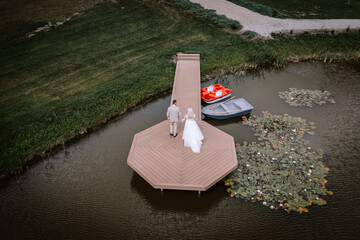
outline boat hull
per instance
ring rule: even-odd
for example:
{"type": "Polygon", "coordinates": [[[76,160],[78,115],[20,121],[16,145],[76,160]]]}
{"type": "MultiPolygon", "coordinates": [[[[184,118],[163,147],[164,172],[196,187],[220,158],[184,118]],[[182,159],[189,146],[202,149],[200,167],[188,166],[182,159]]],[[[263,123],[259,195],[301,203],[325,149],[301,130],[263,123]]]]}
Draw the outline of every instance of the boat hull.
{"type": "Polygon", "coordinates": [[[214,119],[225,119],[237,117],[247,115],[249,115],[253,109],[253,106],[244,99],[242,98],[238,98],[240,99],[232,99],[222,102],[223,103],[218,103],[206,106],[202,109],[202,114],[206,117],[214,119]]]}
{"type": "Polygon", "coordinates": [[[249,110],[235,114],[223,115],[216,115],[208,114],[204,114],[204,116],[209,118],[221,120],[222,119],[227,119],[237,117],[248,115],[250,114],[252,110],[249,110]]]}

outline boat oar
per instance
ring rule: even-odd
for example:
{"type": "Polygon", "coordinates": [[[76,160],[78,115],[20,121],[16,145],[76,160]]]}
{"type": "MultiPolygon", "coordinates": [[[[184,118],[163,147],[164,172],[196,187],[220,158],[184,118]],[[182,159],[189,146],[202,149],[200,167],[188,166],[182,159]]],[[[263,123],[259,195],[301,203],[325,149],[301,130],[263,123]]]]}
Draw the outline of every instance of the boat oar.
{"type": "Polygon", "coordinates": [[[223,102],[221,102],[218,104],[214,106],[209,108],[209,110],[211,110],[216,107],[219,106],[219,105],[224,103],[236,97],[234,96],[232,97],[227,100],[223,102]]]}
{"type": "Polygon", "coordinates": [[[249,110],[251,109],[241,109],[239,110],[235,110],[223,112],[221,112],[211,113],[214,115],[223,114],[227,113],[236,112],[249,110]]]}

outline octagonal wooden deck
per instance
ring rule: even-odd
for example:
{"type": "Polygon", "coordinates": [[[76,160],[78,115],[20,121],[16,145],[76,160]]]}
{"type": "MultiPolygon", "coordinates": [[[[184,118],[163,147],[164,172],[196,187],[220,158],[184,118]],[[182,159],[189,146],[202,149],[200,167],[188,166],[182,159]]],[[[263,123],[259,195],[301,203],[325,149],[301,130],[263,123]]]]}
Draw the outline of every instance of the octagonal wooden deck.
{"type": "MultiPolygon", "coordinates": [[[[198,120],[198,124],[202,131],[205,138],[202,145],[201,154],[193,153],[190,148],[184,147],[183,142],[181,138],[183,130],[184,124],[179,123],[178,130],[178,137],[175,138],[169,135],[169,121],[166,120],[135,135],[127,161],[129,166],[147,181],[151,185],[157,189],[165,189],[188,190],[205,191],[237,167],[237,161],[234,141],[233,137],[212,126],[204,121],[198,120]]],[[[192,107],[197,116],[201,116],[200,83],[200,56],[197,54],[178,54],[177,61],[177,65],[174,82],[172,99],[176,99],[181,112],[185,115],[187,107],[192,107]]]]}

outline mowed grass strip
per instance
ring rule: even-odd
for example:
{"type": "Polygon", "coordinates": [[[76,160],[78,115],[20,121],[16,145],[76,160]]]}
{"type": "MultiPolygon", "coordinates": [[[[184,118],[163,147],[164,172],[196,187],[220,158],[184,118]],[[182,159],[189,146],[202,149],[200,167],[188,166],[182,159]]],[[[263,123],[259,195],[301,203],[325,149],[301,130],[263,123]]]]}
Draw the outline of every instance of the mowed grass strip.
{"type": "Polygon", "coordinates": [[[118,0],[117,4],[107,2],[96,6],[58,28],[40,34],[32,38],[0,47],[0,115],[0,174],[7,174],[21,169],[26,159],[50,148],[81,132],[88,127],[95,126],[122,110],[139,102],[151,93],[171,87],[174,75],[175,64],[169,62],[177,52],[201,53],[201,71],[206,73],[219,68],[225,68],[247,62],[260,66],[267,65],[282,65],[290,55],[309,55],[314,54],[336,58],[359,59],[360,38],[358,33],[351,33],[337,36],[325,35],[313,36],[304,34],[296,39],[284,39],[254,43],[244,39],[239,35],[233,35],[220,30],[216,27],[191,13],[174,9],[173,5],[165,1],[132,1],[118,0]]]}

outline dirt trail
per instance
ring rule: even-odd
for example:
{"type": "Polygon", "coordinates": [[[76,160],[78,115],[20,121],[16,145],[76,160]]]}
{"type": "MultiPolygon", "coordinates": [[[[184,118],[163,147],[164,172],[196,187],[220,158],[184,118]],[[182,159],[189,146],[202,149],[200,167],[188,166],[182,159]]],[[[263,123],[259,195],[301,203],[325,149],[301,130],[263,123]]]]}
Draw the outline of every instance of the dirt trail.
{"type": "Polygon", "coordinates": [[[204,8],[216,10],[217,14],[224,15],[229,18],[240,22],[243,26],[243,31],[249,30],[255,32],[260,35],[265,37],[269,37],[271,33],[287,32],[291,31],[295,32],[299,32],[319,30],[330,30],[343,31],[348,28],[353,29],[360,29],[360,19],[281,19],[265,16],[224,0],[189,0],[193,2],[201,4],[204,8]]]}

